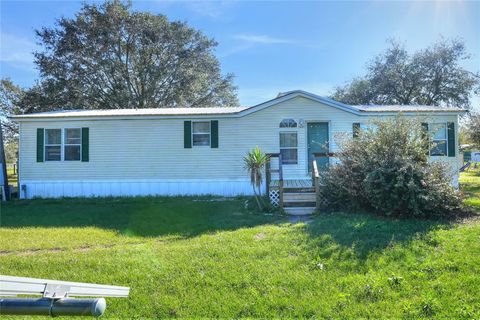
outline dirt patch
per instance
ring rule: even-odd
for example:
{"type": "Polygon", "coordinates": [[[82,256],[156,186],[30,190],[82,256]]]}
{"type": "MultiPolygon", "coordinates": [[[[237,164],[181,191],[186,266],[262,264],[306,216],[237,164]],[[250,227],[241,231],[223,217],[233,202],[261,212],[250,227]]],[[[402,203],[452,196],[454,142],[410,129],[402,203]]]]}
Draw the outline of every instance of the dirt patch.
{"type": "Polygon", "coordinates": [[[472,216],[461,219],[459,222],[463,224],[476,224],[480,223],[480,214],[476,215],[472,215],[472,216]]]}
{"type": "Polygon", "coordinates": [[[266,237],[265,233],[259,233],[255,235],[254,238],[256,240],[262,240],[266,238],[266,237]]]}
{"type": "Polygon", "coordinates": [[[14,255],[25,256],[32,255],[40,253],[53,253],[70,251],[85,252],[96,249],[106,249],[113,248],[119,246],[136,246],[141,245],[146,243],[144,242],[131,242],[133,243],[119,244],[96,245],[88,246],[83,246],[71,248],[51,248],[39,249],[39,248],[20,250],[4,250],[0,251],[0,256],[10,255],[14,255]]]}

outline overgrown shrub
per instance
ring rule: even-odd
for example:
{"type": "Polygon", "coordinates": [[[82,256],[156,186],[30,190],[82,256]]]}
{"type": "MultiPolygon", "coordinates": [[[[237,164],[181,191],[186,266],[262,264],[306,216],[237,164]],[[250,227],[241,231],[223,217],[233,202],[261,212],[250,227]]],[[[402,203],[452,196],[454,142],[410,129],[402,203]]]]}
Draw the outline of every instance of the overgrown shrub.
{"type": "Polygon", "coordinates": [[[359,132],[356,138],[336,137],[340,150],[338,157],[339,162],[331,166],[322,176],[325,187],[325,193],[331,206],[336,209],[358,209],[371,210],[378,214],[388,216],[443,217],[454,215],[461,207],[461,198],[451,185],[450,169],[440,162],[428,162],[428,135],[423,131],[419,121],[398,116],[391,119],[372,122],[368,129],[359,132]]]}

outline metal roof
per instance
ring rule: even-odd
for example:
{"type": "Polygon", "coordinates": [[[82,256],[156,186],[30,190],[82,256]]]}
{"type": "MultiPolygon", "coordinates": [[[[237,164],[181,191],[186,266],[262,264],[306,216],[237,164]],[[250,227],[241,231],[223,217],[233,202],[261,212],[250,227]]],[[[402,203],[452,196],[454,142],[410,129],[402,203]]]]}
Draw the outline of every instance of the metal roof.
{"type": "Polygon", "coordinates": [[[361,111],[372,112],[462,112],[465,110],[461,109],[452,107],[428,106],[429,105],[358,105],[354,107],[361,111]]]}
{"type": "Polygon", "coordinates": [[[94,110],[62,110],[58,111],[44,112],[14,116],[11,118],[53,118],[76,117],[97,117],[120,116],[163,116],[186,115],[215,115],[234,114],[242,111],[248,109],[248,107],[210,107],[208,108],[154,108],[132,109],[116,109],[94,110]]]}
{"type": "Polygon", "coordinates": [[[417,105],[361,105],[357,106],[344,104],[326,97],[323,97],[301,90],[288,91],[290,92],[281,93],[275,98],[251,107],[216,107],[194,108],[155,108],[133,109],[86,110],[64,110],[11,116],[11,118],[20,120],[25,119],[58,118],[116,117],[149,116],[205,116],[213,115],[226,116],[242,116],[257,111],[298,96],[305,97],[336,108],[359,115],[373,113],[385,113],[389,112],[393,113],[404,112],[442,112],[462,113],[466,111],[465,109],[417,105]]]}

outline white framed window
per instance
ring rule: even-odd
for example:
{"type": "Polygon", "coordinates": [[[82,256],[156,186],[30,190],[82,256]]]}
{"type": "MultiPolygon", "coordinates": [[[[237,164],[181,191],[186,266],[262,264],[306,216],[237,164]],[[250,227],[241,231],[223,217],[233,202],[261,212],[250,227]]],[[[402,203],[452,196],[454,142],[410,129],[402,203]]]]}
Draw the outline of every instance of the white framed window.
{"type": "Polygon", "coordinates": [[[288,118],[290,119],[283,119],[280,123],[279,127],[282,128],[295,128],[297,127],[297,123],[294,119],[288,118]]]}
{"type": "Polygon", "coordinates": [[[378,125],[375,124],[370,122],[366,122],[368,123],[360,123],[360,129],[365,132],[366,131],[371,130],[373,132],[377,132],[378,130],[378,125]]]}
{"type": "Polygon", "coordinates": [[[80,128],[64,128],[64,148],[63,146],[64,153],[64,161],[80,161],[81,159],[82,137],[82,133],[80,128]]]}
{"type": "Polygon", "coordinates": [[[211,140],[211,122],[209,121],[195,121],[197,122],[192,122],[192,145],[195,146],[210,146],[211,140]]]}
{"type": "Polygon", "coordinates": [[[44,161],[81,161],[82,137],[82,132],[81,128],[70,128],[60,129],[54,128],[56,129],[44,129],[44,161]]]}
{"type": "Polygon", "coordinates": [[[446,156],[448,148],[447,129],[447,123],[431,123],[429,126],[430,130],[429,130],[432,138],[431,143],[430,156],[446,156]]]}
{"type": "Polygon", "coordinates": [[[298,164],[298,139],[297,132],[287,131],[289,132],[280,132],[280,153],[282,157],[282,164],[298,164]]]}
{"type": "Polygon", "coordinates": [[[62,129],[45,129],[44,154],[45,161],[62,161],[62,129]]]}

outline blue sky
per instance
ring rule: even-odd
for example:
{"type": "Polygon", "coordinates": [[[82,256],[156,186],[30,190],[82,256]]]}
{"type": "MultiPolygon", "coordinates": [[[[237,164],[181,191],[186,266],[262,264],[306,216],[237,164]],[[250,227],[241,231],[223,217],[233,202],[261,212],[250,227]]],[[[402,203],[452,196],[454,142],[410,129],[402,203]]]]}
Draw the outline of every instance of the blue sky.
{"type": "MultiPolygon", "coordinates": [[[[355,76],[363,74],[366,62],[384,49],[388,38],[394,38],[404,42],[410,51],[424,48],[442,36],[446,38],[462,38],[473,58],[464,66],[471,71],[480,71],[480,2],[449,2],[445,1],[419,2],[301,2],[297,1],[267,2],[238,1],[212,2],[188,1],[178,2],[168,1],[133,1],[133,9],[164,14],[172,20],[183,20],[220,42],[216,53],[222,65],[222,72],[234,73],[241,105],[252,105],[274,97],[278,92],[300,88],[321,95],[328,95],[336,85],[343,84],[355,76]]],[[[34,30],[44,26],[52,26],[56,18],[63,16],[72,17],[81,6],[81,1],[5,1],[1,0],[0,42],[0,77],[9,77],[15,82],[25,87],[31,86],[38,77],[31,52],[36,49],[34,30]]]]}

